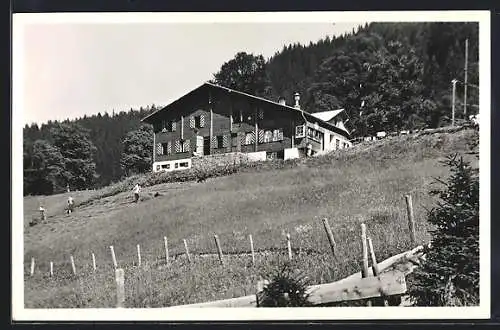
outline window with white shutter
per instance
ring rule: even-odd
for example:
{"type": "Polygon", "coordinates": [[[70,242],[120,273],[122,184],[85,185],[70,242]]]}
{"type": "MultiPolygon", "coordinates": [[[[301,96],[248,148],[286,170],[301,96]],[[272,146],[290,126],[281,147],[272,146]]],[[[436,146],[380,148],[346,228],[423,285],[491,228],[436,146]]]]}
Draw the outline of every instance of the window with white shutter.
{"type": "Polygon", "coordinates": [[[163,145],[161,143],[157,143],[156,148],[156,154],[159,155],[163,155],[164,150],[163,149],[163,145]]]}
{"type": "Polygon", "coordinates": [[[217,148],[217,136],[212,136],[211,143],[211,147],[213,148],[217,148]]]}
{"type": "Polygon", "coordinates": [[[190,150],[190,140],[187,140],[183,141],[182,147],[182,151],[185,152],[189,152],[190,150]]]}
{"type": "Polygon", "coordinates": [[[253,144],[254,142],[254,132],[248,132],[250,133],[246,133],[245,140],[245,144],[248,145],[253,144]]]}
{"type": "Polygon", "coordinates": [[[264,130],[259,130],[258,133],[258,141],[259,143],[263,143],[264,141],[264,132],[265,134],[264,130]]]}
{"type": "Polygon", "coordinates": [[[230,135],[226,135],[228,134],[224,135],[223,136],[222,147],[226,148],[229,147],[230,137],[230,135]]]}
{"type": "Polygon", "coordinates": [[[172,153],[172,143],[173,142],[169,141],[167,143],[167,155],[173,154],[172,153]]]}
{"type": "Polygon", "coordinates": [[[201,114],[200,117],[200,127],[205,127],[205,118],[204,114],[201,114]]]}
{"type": "Polygon", "coordinates": [[[190,116],[189,123],[189,127],[191,128],[195,128],[195,118],[194,116],[190,116]]]}

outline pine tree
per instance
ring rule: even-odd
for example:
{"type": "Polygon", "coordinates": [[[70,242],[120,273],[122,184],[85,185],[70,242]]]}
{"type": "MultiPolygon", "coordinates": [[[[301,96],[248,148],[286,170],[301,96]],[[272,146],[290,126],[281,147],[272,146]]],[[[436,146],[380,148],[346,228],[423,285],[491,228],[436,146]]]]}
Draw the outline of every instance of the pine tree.
{"type": "Polygon", "coordinates": [[[479,188],[478,171],[474,169],[461,157],[459,158],[455,155],[448,158],[444,163],[451,168],[451,175],[447,182],[439,181],[444,185],[444,189],[431,191],[433,195],[439,196],[440,200],[437,206],[428,213],[428,221],[437,228],[432,231],[431,247],[426,254],[426,259],[421,268],[417,268],[414,274],[414,284],[409,294],[415,299],[415,305],[422,306],[478,305],[479,301],[479,188]]]}

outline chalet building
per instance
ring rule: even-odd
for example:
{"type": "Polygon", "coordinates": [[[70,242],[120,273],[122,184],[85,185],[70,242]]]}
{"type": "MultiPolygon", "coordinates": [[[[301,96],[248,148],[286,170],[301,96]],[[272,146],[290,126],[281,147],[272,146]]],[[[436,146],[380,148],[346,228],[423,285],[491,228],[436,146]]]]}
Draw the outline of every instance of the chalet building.
{"type": "Polygon", "coordinates": [[[233,153],[247,154],[249,159],[262,160],[275,158],[288,159],[350,147],[349,133],[345,126],[346,116],[344,109],[313,113],[308,113],[300,108],[300,95],[295,93],[295,106],[286,105],[283,99],[276,102],[206,82],[172,103],[142,119],[142,121],[154,125],[154,135],[153,171],[168,171],[186,169],[191,167],[193,157],[202,157],[210,155],[233,153]]]}

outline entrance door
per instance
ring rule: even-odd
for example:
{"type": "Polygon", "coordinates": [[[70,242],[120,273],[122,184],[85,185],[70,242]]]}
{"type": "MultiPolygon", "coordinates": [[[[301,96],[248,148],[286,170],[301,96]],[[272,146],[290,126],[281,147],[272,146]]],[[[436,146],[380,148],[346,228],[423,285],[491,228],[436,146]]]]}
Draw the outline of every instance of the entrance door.
{"type": "Polygon", "coordinates": [[[209,155],[210,153],[210,138],[209,136],[207,137],[203,137],[203,154],[205,155],[209,155]]]}
{"type": "Polygon", "coordinates": [[[203,136],[197,136],[196,139],[196,153],[199,155],[204,155],[204,141],[203,136]]]}

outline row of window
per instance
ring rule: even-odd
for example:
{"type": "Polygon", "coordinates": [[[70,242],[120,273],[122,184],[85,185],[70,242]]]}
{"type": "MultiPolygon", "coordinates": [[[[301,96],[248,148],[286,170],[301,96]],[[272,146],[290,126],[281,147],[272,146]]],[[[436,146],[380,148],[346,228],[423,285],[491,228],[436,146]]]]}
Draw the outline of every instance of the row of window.
{"type": "MultiPolygon", "coordinates": [[[[253,123],[254,121],[253,120],[255,115],[253,111],[238,111],[234,113],[233,114],[233,123],[237,123],[236,124],[245,122],[249,123],[253,123]]],[[[259,120],[260,118],[260,120],[264,119],[264,112],[261,108],[257,114],[259,120]]]]}
{"type": "Polygon", "coordinates": [[[172,153],[176,153],[189,152],[190,150],[190,140],[180,141],[182,140],[176,140],[173,144],[171,140],[165,143],[158,143],[156,147],[156,154],[159,155],[171,155],[172,153]]]}
{"type": "MultiPolygon", "coordinates": [[[[177,129],[177,125],[176,121],[171,121],[163,120],[155,125],[155,131],[170,132],[175,132],[177,129]]],[[[250,112],[238,111],[233,116],[233,123],[242,123],[244,122],[253,123],[254,112],[250,112]]],[[[189,116],[189,128],[201,128],[205,127],[205,114],[201,114],[197,116],[189,116]]],[[[259,110],[258,114],[258,118],[262,120],[264,118],[264,114],[263,110],[259,110]]]]}
{"type": "MultiPolygon", "coordinates": [[[[162,121],[155,124],[155,131],[170,132],[175,132],[177,129],[177,123],[176,121],[172,121],[162,120],[162,121]]],[[[201,114],[202,115],[194,116],[190,116],[189,119],[189,127],[192,128],[200,128],[205,127],[205,115],[201,114]]]]}
{"type": "MultiPolygon", "coordinates": [[[[258,138],[258,142],[261,143],[268,143],[282,141],[283,139],[283,129],[275,129],[273,130],[259,130],[258,138]]],[[[247,132],[244,137],[244,141],[242,141],[242,144],[246,145],[250,145],[255,143],[255,132],[247,132]]]]}
{"type": "Polygon", "coordinates": [[[322,142],[324,134],[318,130],[308,127],[307,128],[307,136],[310,138],[319,142],[322,142]]]}
{"type": "MultiPolygon", "coordinates": [[[[189,168],[189,163],[187,162],[175,162],[174,164],[174,168],[176,169],[181,168],[189,168]]],[[[171,169],[171,165],[169,162],[168,164],[158,165],[157,164],[156,169],[157,171],[162,170],[169,170],[171,169]]]]}
{"type": "MultiPolygon", "coordinates": [[[[189,152],[191,149],[191,140],[175,140],[173,144],[171,140],[165,143],[158,143],[156,147],[156,155],[170,155],[174,153],[178,153],[189,152]]],[[[283,129],[276,129],[272,130],[259,130],[259,143],[267,143],[281,141],[283,140],[283,129]]],[[[236,139],[237,134],[228,135],[212,136],[211,147],[216,149],[229,147],[232,139],[236,139]]],[[[249,132],[242,136],[241,144],[246,145],[251,145],[255,143],[255,132],[249,132]]]]}

